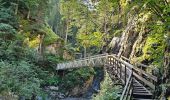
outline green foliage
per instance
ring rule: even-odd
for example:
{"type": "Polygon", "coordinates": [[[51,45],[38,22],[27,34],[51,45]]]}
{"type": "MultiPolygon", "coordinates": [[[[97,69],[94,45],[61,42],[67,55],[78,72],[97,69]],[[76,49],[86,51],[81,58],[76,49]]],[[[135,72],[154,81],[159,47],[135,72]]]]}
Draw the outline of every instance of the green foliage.
{"type": "Polygon", "coordinates": [[[55,34],[49,26],[45,26],[47,27],[43,27],[45,28],[43,29],[46,34],[44,40],[45,45],[47,45],[57,42],[57,41],[59,38],[58,34],[57,36],[56,33],[55,34]]]}
{"type": "Polygon", "coordinates": [[[38,6],[38,4],[39,0],[20,0],[23,2],[27,5],[28,8],[29,6],[29,9],[32,9],[38,6]]]}
{"type": "Polygon", "coordinates": [[[122,32],[122,30],[116,30],[114,33],[115,38],[116,37],[120,37],[122,32]]]}
{"type": "Polygon", "coordinates": [[[50,85],[60,85],[58,84],[62,81],[61,80],[58,76],[53,76],[55,75],[48,77],[45,81],[44,83],[50,85]]]}
{"type": "Polygon", "coordinates": [[[16,33],[16,31],[11,25],[3,23],[0,23],[0,38],[4,38],[2,39],[7,40],[13,39],[11,38],[14,37],[16,33]]]}
{"type": "Polygon", "coordinates": [[[6,8],[0,7],[0,23],[3,23],[8,24],[14,27],[14,28],[18,28],[18,24],[17,19],[14,14],[14,11],[10,8],[6,8]]]}
{"type": "Polygon", "coordinates": [[[1,83],[0,90],[1,90],[0,92],[7,91],[16,93],[18,95],[27,96],[25,97],[30,98],[32,95],[32,93],[38,93],[40,90],[40,85],[41,79],[38,79],[37,76],[39,74],[34,71],[36,70],[33,70],[34,65],[30,64],[29,63],[24,61],[20,61],[20,63],[16,63],[16,62],[11,63],[11,64],[5,61],[1,61],[0,64],[0,82],[1,83]]]}
{"type": "MultiPolygon", "coordinates": [[[[34,6],[35,7],[39,6],[39,4],[45,4],[49,1],[47,0],[18,0],[19,2],[16,0],[10,1],[12,0],[0,0],[0,60],[1,58],[0,65],[0,94],[3,93],[12,93],[17,95],[26,97],[26,99],[30,99],[34,93],[36,95],[40,95],[42,94],[42,90],[41,86],[44,85],[56,85],[58,84],[60,79],[59,79],[57,75],[53,74],[55,73],[53,67],[57,65],[55,64],[62,60],[61,58],[54,55],[44,55],[48,58],[44,59],[44,62],[40,61],[39,56],[39,55],[35,50],[30,48],[25,45],[24,40],[29,37],[32,39],[33,38],[42,32],[41,29],[46,35],[44,42],[45,40],[45,43],[50,44],[56,41],[59,37],[53,32],[49,26],[45,26],[44,24],[38,22],[39,26],[34,23],[32,19],[31,20],[27,20],[22,17],[25,16],[22,11],[25,11],[25,6],[22,4],[25,3],[29,10],[34,10],[34,6]],[[11,5],[19,3],[17,4],[20,4],[18,8],[20,12],[18,16],[19,16],[20,27],[18,28],[19,24],[18,23],[17,16],[13,12],[17,9],[11,5]],[[46,66],[46,68],[42,67],[46,66]],[[19,32],[16,31],[21,31],[19,32]]],[[[41,15],[41,17],[45,17],[43,16],[41,15]]]]}
{"type": "MultiPolygon", "coordinates": [[[[162,0],[134,0],[136,1],[128,0],[102,0],[96,5],[94,10],[90,10],[87,5],[84,5],[81,0],[61,0],[61,2],[57,3],[55,7],[51,13],[55,12],[55,8],[58,15],[53,16],[53,19],[57,22],[49,22],[54,25],[52,28],[44,23],[47,16],[47,12],[49,9],[49,0],[0,0],[0,69],[0,92],[14,92],[15,94],[24,96],[29,99],[33,94],[39,94],[41,91],[41,86],[46,85],[60,85],[66,89],[71,89],[76,86],[81,85],[93,75],[95,74],[94,69],[92,68],[85,68],[67,71],[66,70],[63,77],[56,75],[54,69],[57,63],[62,62],[64,59],[58,56],[50,54],[45,54],[43,60],[38,59],[39,57],[38,53],[34,50],[24,45],[24,40],[29,38],[33,47],[38,44],[39,41],[37,36],[41,34],[45,34],[44,44],[47,45],[58,42],[59,36],[52,31],[56,31],[60,32],[61,37],[65,38],[67,33],[70,43],[64,46],[66,50],[73,52],[75,51],[75,48],[82,47],[89,49],[90,53],[94,49],[95,53],[99,51],[98,49],[105,45],[105,41],[107,40],[107,36],[111,37],[116,36],[121,37],[122,29],[128,21],[128,17],[135,14],[140,8],[140,5],[147,4],[144,7],[147,13],[141,13],[138,20],[142,22],[141,24],[145,24],[144,22],[152,20],[156,22],[155,19],[150,19],[153,13],[160,18],[156,20],[161,20],[162,25],[155,25],[152,30],[148,35],[146,40],[146,44],[143,49],[143,54],[140,58],[143,60],[153,60],[152,64],[159,66],[161,66],[164,53],[165,46],[164,33],[168,33],[169,26],[170,22],[169,14],[170,10],[169,5],[162,3],[162,0]],[[29,21],[25,17],[30,14],[29,21]],[[73,47],[72,44],[76,46],[78,47],[73,47]],[[74,40],[76,36],[76,40],[74,40]]],[[[111,84],[111,80],[107,76],[102,85],[102,89],[99,96],[94,97],[95,100],[108,100],[119,99],[117,93],[119,90],[111,84]]],[[[56,2],[53,0],[52,5],[56,2]]],[[[93,0],[94,3],[97,0],[93,0]]]]}
{"type": "Polygon", "coordinates": [[[65,85],[63,86],[67,91],[67,89],[71,89],[76,86],[81,85],[79,86],[84,85],[82,84],[86,82],[84,81],[87,81],[91,76],[95,74],[94,69],[89,67],[87,68],[83,68],[74,70],[67,72],[68,73],[64,76],[61,84],[65,85]]]}
{"type": "Polygon", "coordinates": [[[57,55],[51,54],[46,53],[45,56],[44,62],[43,60],[44,65],[41,66],[48,67],[48,70],[55,73],[55,70],[54,70],[56,66],[56,64],[63,61],[64,59],[61,57],[57,55]],[[47,64],[47,65],[46,66],[46,64],[47,64]]]}
{"type": "Polygon", "coordinates": [[[14,29],[18,27],[18,25],[17,20],[15,16],[14,17],[14,13],[12,9],[10,8],[5,8],[0,6],[0,36],[4,41],[12,39],[12,36],[13,38],[15,33],[16,35],[16,30],[14,29]]]}
{"type": "Polygon", "coordinates": [[[103,36],[103,34],[99,32],[94,32],[90,34],[85,34],[79,33],[77,36],[77,38],[82,46],[85,47],[92,47],[93,46],[100,47],[104,45],[103,36]]]}
{"type": "Polygon", "coordinates": [[[121,91],[119,89],[121,88],[118,86],[114,86],[113,82],[110,78],[107,72],[103,82],[101,84],[101,89],[99,93],[100,94],[97,94],[93,96],[93,100],[119,100],[120,99],[118,93],[121,91]]]}
{"type": "Polygon", "coordinates": [[[143,58],[146,59],[151,60],[155,60],[152,62],[155,66],[156,65],[160,67],[162,66],[163,60],[162,60],[164,55],[165,43],[166,45],[164,38],[164,27],[159,25],[155,25],[152,32],[151,33],[148,37],[146,41],[146,44],[143,49],[143,54],[144,52],[143,58]]]}

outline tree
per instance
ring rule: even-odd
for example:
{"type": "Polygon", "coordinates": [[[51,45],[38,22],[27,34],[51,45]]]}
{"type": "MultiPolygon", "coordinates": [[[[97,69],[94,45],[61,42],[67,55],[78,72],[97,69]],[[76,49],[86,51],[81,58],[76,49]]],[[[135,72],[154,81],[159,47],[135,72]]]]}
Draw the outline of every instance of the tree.
{"type": "Polygon", "coordinates": [[[84,50],[84,57],[88,56],[86,55],[87,51],[86,52],[87,48],[94,47],[99,47],[99,48],[103,46],[104,45],[103,34],[99,32],[92,32],[94,33],[87,34],[83,33],[79,33],[77,36],[77,38],[81,46],[83,46],[84,50]]]}
{"type": "Polygon", "coordinates": [[[76,14],[75,10],[76,11],[75,9],[78,1],[76,0],[66,1],[68,0],[62,0],[60,4],[61,5],[60,9],[61,7],[61,12],[60,10],[62,17],[62,19],[64,23],[63,26],[64,24],[65,32],[64,30],[65,34],[65,44],[67,44],[69,31],[71,29],[73,20],[74,20],[74,15],[76,14]],[[71,8],[73,9],[70,9],[71,8]]]}

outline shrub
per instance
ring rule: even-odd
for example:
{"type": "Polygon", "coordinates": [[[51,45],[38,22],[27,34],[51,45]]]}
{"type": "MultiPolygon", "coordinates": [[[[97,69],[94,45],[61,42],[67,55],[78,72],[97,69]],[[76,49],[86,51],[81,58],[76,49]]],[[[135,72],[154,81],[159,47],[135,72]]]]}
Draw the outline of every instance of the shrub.
{"type": "Polygon", "coordinates": [[[120,99],[118,93],[120,92],[119,88],[121,87],[115,86],[114,85],[111,79],[108,74],[107,72],[104,80],[101,84],[101,89],[99,93],[100,94],[97,94],[93,96],[93,100],[119,100],[120,99]]]}
{"type": "Polygon", "coordinates": [[[0,21],[1,23],[5,23],[10,25],[14,27],[14,28],[18,28],[19,24],[18,26],[18,22],[16,16],[14,15],[14,11],[12,9],[8,8],[6,8],[0,7],[0,21]]]}
{"type": "Polygon", "coordinates": [[[25,96],[27,98],[31,98],[32,94],[37,94],[39,93],[41,89],[40,88],[41,79],[38,78],[38,73],[35,72],[35,70],[33,70],[34,65],[24,61],[19,62],[21,63],[12,62],[14,63],[9,63],[5,61],[1,61],[0,64],[0,85],[0,92],[9,91],[9,92],[13,92],[18,95],[23,96],[25,96]]]}
{"type": "Polygon", "coordinates": [[[82,84],[86,82],[85,81],[89,79],[91,76],[95,74],[95,72],[93,68],[91,68],[87,67],[87,68],[76,69],[69,72],[64,76],[62,81],[64,82],[61,82],[65,84],[63,84],[65,88],[66,89],[70,89],[74,87],[80,85],[84,85],[82,84]]]}

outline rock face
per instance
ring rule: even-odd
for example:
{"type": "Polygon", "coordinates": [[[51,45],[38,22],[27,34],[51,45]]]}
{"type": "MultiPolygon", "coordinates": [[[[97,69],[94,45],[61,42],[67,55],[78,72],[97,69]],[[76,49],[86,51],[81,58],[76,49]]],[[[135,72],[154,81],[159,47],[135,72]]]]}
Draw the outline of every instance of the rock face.
{"type": "Polygon", "coordinates": [[[113,38],[110,44],[111,47],[113,48],[112,53],[114,53],[118,54],[118,56],[122,55],[123,56],[128,57],[126,58],[132,59],[140,56],[143,55],[143,50],[142,52],[143,47],[147,44],[145,44],[149,30],[146,25],[147,23],[148,25],[148,20],[150,20],[151,16],[151,14],[149,13],[139,13],[139,14],[137,13],[132,15],[129,13],[127,25],[120,38],[116,37],[113,38]]]}
{"type": "Polygon", "coordinates": [[[112,53],[117,54],[119,51],[121,45],[120,44],[120,38],[118,37],[113,37],[112,41],[110,42],[109,47],[112,48],[112,53]]]}
{"type": "Polygon", "coordinates": [[[137,37],[136,41],[135,41],[133,46],[132,49],[130,56],[130,59],[132,59],[141,55],[142,55],[142,47],[144,47],[145,42],[147,34],[147,31],[146,31],[144,26],[142,26],[140,30],[139,35],[137,37]]]}
{"type": "Polygon", "coordinates": [[[91,76],[93,77],[90,77],[90,79],[86,81],[83,85],[84,86],[78,86],[74,87],[70,93],[69,92],[70,96],[81,96],[87,92],[88,88],[92,85],[93,79],[95,77],[91,76]]]}
{"type": "Polygon", "coordinates": [[[124,31],[122,35],[120,43],[121,45],[118,55],[122,55],[128,58],[129,58],[130,54],[131,54],[132,48],[134,43],[137,38],[138,34],[135,30],[135,29],[137,22],[138,17],[137,16],[133,16],[135,17],[131,18],[128,24],[126,29],[124,31]]]}
{"type": "Polygon", "coordinates": [[[48,88],[53,91],[58,91],[60,89],[58,87],[54,86],[49,86],[48,88]]]}

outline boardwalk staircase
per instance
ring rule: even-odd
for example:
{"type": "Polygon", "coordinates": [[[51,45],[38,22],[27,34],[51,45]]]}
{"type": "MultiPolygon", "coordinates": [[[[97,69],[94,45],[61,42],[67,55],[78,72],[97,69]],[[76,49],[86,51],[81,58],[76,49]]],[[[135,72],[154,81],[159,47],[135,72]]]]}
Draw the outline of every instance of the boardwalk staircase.
{"type": "Polygon", "coordinates": [[[115,75],[121,82],[123,86],[123,89],[121,95],[120,100],[155,100],[154,97],[154,92],[156,89],[156,84],[158,80],[157,77],[149,73],[142,69],[146,69],[147,66],[140,64],[141,68],[137,67],[134,65],[130,63],[130,60],[124,57],[117,57],[116,55],[100,54],[102,55],[98,55],[85,58],[77,60],[61,63],[57,65],[56,70],[63,70],[75,68],[79,68],[89,66],[104,66],[108,71],[108,69],[112,72],[111,74],[115,75]],[[144,67],[146,68],[143,68],[144,67]]]}

